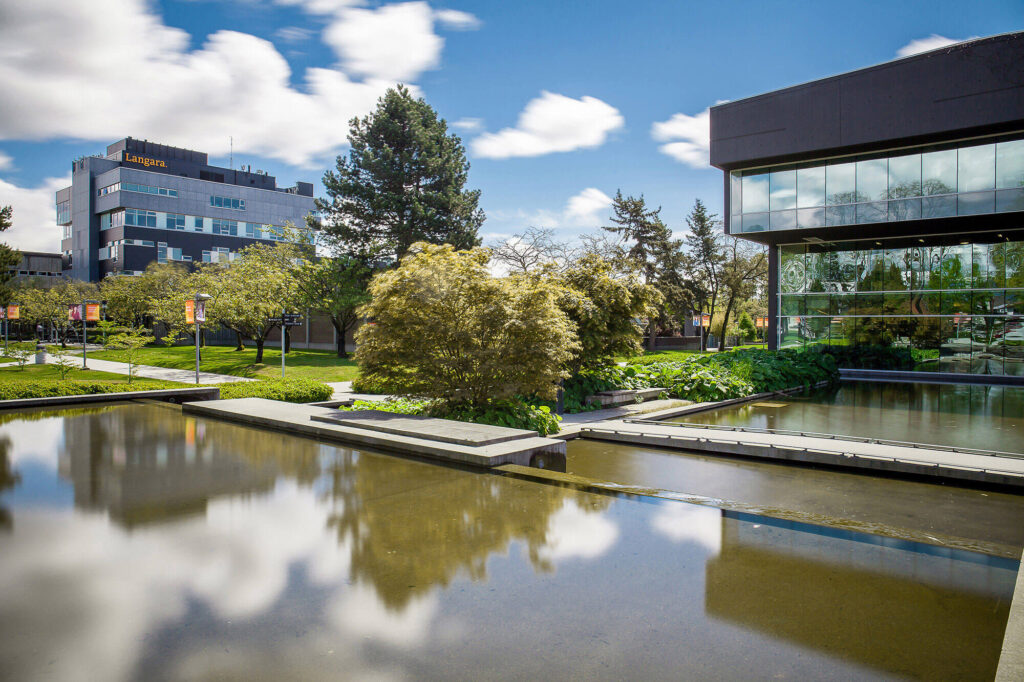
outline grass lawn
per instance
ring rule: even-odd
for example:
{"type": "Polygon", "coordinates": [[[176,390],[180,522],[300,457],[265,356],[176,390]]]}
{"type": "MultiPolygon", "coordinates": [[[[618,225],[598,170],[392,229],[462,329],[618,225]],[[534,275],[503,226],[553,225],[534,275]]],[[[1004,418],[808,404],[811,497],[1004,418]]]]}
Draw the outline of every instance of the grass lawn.
{"type": "MultiPolygon", "coordinates": [[[[60,380],[60,373],[55,365],[41,365],[27,364],[23,371],[15,366],[0,368],[0,382],[33,381],[41,381],[60,380]]],[[[124,375],[76,368],[67,373],[67,380],[92,381],[99,381],[128,384],[128,376],[124,375]]],[[[180,388],[184,386],[182,383],[136,378],[132,382],[133,386],[140,386],[144,385],[154,389],[165,388],[180,388]]]]}
{"type": "MultiPolygon", "coordinates": [[[[281,358],[280,351],[275,348],[264,348],[263,363],[255,364],[256,349],[248,346],[244,351],[236,351],[233,346],[208,346],[202,349],[201,371],[245,377],[277,378],[281,376],[280,364],[281,358]]],[[[292,349],[286,356],[286,376],[290,378],[309,378],[327,382],[350,381],[358,375],[358,368],[353,359],[339,359],[334,351],[292,349]]],[[[177,346],[169,347],[157,345],[143,348],[139,360],[140,364],[179,369],[195,369],[195,346],[177,346]]],[[[106,360],[123,361],[121,352],[116,351],[97,351],[88,353],[89,357],[106,360]]]]}

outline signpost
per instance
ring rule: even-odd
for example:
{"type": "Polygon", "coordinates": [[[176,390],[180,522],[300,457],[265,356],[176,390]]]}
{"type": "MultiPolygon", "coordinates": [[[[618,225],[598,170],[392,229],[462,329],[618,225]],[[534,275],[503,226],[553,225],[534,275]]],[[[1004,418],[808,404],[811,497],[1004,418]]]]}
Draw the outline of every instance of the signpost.
{"type": "Polygon", "coordinates": [[[278,318],[272,318],[268,321],[272,323],[276,323],[281,325],[281,360],[282,378],[285,378],[285,354],[286,328],[300,326],[304,324],[303,318],[301,314],[289,314],[282,310],[282,315],[278,318]]]}

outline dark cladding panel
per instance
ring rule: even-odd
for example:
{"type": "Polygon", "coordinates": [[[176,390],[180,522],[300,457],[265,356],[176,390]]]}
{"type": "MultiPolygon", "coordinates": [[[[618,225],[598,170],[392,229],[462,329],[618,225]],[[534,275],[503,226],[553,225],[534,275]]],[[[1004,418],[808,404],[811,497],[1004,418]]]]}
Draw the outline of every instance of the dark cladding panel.
{"type": "Polygon", "coordinates": [[[1024,128],[1024,33],[1012,33],[950,47],[716,107],[711,109],[711,163],[718,168],[729,169],[840,154],[1024,128]]]}

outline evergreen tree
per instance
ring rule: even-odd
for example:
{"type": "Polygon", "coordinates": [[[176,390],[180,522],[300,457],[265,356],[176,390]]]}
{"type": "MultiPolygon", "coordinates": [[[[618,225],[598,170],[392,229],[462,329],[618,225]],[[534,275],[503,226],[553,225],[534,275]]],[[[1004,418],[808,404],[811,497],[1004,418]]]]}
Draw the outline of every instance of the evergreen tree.
{"type": "MultiPolygon", "coordinates": [[[[0,305],[6,305],[12,302],[13,290],[8,284],[15,274],[14,270],[21,261],[21,253],[5,243],[0,243],[0,305]]],[[[2,206],[0,210],[0,232],[4,232],[13,225],[13,211],[11,206],[2,206]]]]}
{"type": "MultiPolygon", "coordinates": [[[[713,315],[717,304],[722,275],[722,267],[725,261],[722,244],[722,237],[715,214],[709,213],[701,200],[697,199],[692,210],[686,218],[688,231],[684,238],[691,266],[691,277],[689,281],[693,297],[701,312],[713,315]]],[[[706,346],[706,335],[702,343],[706,346]]]]}
{"type": "Polygon", "coordinates": [[[329,199],[315,202],[321,214],[320,228],[337,253],[388,260],[401,258],[413,243],[424,241],[438,244],[447,243],[460,250],[480,245],[478,230],[486,217],[478,206],[479,190],[465,190],[469,165],[459,136],[448,134],[446,124],[422,98],[415,100],[403,85],[389,90],[378,102],[376,110],[365,117],[351,119],[348,139],[351,147],[348,157],[338,156],[336,170],[325,173],[323,180],[329,199]]]}

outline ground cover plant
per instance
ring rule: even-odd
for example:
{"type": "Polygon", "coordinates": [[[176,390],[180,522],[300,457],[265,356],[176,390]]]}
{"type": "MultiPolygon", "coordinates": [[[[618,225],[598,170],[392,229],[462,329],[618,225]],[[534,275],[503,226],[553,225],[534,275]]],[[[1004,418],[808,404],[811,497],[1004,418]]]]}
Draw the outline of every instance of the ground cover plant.
{"type": "MultiPolygon", "coordinates": [[[[239,351],[233,346],[207,346],[202,348],[201,371],[251,378],[280,378],[280,350],[276,348],[264,348],[263,363],[255,363],[256,350],[251,348],[239,351]]],[[[353,359],[338,358],[332,350],[300,350],[293,347],[286,355],[286,374],[288,378],[305,378],[329,382],[350,381],[358,376],[358,367],[353,359]]],[[[138,364],[179,369],[195,369],[195,351],[192,345],[177,346],[149,345],[139,351],[138,364]]],[[[97,359],[123,361],[119,351],[89,351],[88,356],[97,359]]]]}
{"type": "Polygon", "coordinates": [[[290,378],[263,379],[255,381],[219,384],[221,399],[228,399],[254,397],[296,403],[319,402],[329,400],[333,394],[333,388],[323,383],[312,379],[296,378],[290,378]]]}
{"type": "Polygon", "coordinates": [[[450,406],[441,401],[433,400],[414,400],[402,398],[394,398],[383,401],[355,401],[352,406],[338,408],[345,411],[364,410],[375,410],[393,413],[425,416],[536,431],[541,437],[559,432],[560,417],[552,413],[551,408],[546,405],[532,405],[520,400],[493,401],[483,406],[473,406],[466,404],[450,406]]]}
{"type": "Polygon", "coordinates": [[[22,369],[12,368],[0,368],[0,400],[107,393],[175,388],[183,388],[183,383],[145,379],[134,379],[130,385],[127,376],[90,370],[72,369],[66,371],[66,379],[61,379],[61,368],[54,365],[28,365],[22,369]]]}

